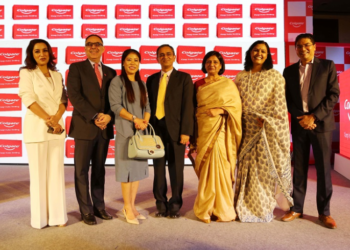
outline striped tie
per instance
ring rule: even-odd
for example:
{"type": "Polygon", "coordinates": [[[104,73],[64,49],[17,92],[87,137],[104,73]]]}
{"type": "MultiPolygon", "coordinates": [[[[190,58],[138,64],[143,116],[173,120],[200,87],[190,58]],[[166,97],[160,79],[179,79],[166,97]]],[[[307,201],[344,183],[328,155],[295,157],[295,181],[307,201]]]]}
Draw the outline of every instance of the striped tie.
{"type": "Polygon", "coordinates": [[[166,91],[167,85],[167,75],[168,74],[164,73],[159,85],[158,96],[157,101],[156,116],[159,120],[163,118],[165,116],[165,112],[164,105],[166,91]]]}

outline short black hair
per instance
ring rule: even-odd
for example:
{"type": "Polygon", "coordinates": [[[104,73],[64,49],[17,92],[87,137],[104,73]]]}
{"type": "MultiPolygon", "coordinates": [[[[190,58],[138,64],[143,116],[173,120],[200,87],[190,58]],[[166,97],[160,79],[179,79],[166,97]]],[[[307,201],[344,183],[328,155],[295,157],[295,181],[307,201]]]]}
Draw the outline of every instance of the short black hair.
{"type": "Polygon", "coordinates": [[[222,66],[218,74],[221,75],[225,72],[225,64],[224,60],[222,56],[219,52],[215,51],[209,51],[204,57],[202,61],[202,69],[201,67],[202,72],[206,74],[207,72],[207,70],[205,68],[206,61],[212,56],[216,56],[220,62],[221,66],[222,66]]]}
{"type": "Polygon", "coordinates": [[[298,35],[295,40],[295,48],[296,46],[298,41],[304,38],[306,38],[310,39],[310,40],[314,46],[315,42],[315,40],[313,35],[309,33],[302,33],[298,35]]]}
{"type": "Polygon", "coordinates": [[[175,56],[175,51],[173,47],[171,45],[167,44],[163,44],[161,45],[157,48],[157,58],[158,56],[159,50],[164,47],[169,47],[172,51],[175,56]]]}
{"type": "Polygon", "coordinates": [[[90,35],[86,37],[85,42],[86,44],[86,42],[90,37],[94,36],[99,38],[102,42],[103,45],[103,40],[99,35],[95,34],[90,34],[90,35]]]}
{"type": "Polygon", "coordinates": [[[265,41],[261,40],[257,40],[252,44],[246,52],[244,65],[244,69],[247,71],[250,71],[253,67],[253,62],[250,54],[254,47],[259,44],[263,44],[266,46],[267,50],[267,57],[265,61],[262,66],[263,71],[264,70],[268,70],[273,68],[273,62],[271,54],[269,45],[265,41]]]}

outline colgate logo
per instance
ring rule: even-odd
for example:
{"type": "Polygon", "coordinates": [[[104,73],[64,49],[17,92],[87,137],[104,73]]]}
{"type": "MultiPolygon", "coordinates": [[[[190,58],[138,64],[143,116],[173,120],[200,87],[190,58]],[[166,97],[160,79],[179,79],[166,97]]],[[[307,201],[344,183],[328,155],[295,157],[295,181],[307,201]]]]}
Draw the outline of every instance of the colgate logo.
{"type": "Polygon", "coordinates": [[[114,57],[120,58],[122,56],[123,52],[115,51],[108,51],[107,54],[109,54],[113,56],[114,57]]]}
{"type": "Polygon", "coordinates": [[[182,51],[182,54],[184,54],[189,57],[197,57],[199,55],[203,54],[203,52],[197,51],[182,51]]]}
{"type": "Polygon", "coordinates": [[[0,53],[0,56],[3,56],[8,59],[11,59],[19,55],[21,53],[0,53]]]}
{"type": "Polygon", "coordinates": [[[147,54],[152,57],[157,57],[157,55],[155,51],[146,51],[143,53],[147,54]]]}
{"type": "Polygon", "coordinates": [[[2,125],[7,128],[11,128],[15,126],[19,125],[19,122],[0,122],[0,125],[2,125]]]}
{"type": "Polygon", "coordinates": [[[72,11],[69,9],[53,9],[51,10],[57,14],[61,15],[66,14],[66,13],[72,11]]]}
{"type": "Polygon", "coordinates": [[[149,74],[145,74],[144,77],[148,78],[150,75],[149,74]]]}
{"type": "Polygon", "coordinates": [[[347,98],[344,103],[344,108],[345,110],[349,110],[350,108],[350,103],[347,98]]]}
{"type": "Polygon", "coordinates": [[[342,71],[337,71],[337,76],[338,76],[342,73],[344,72],[342,71]]]}
{"type": "Polygon", "coordinates": [[[38,11],[35,9],[17,9],[17,12],[21,12],[22,14],[26,15],[33,14],[31,13],[38,11]]]}
{"type": "Polygon", "coordinates": [[[225,77],[231,79],[235,79],[236,77],[236,75],[225,75],[225,77]]]}
{"type": "Polygon", "coordinates": [[[190,32],[198,33],[202,32],[208,29],[206,28],[196,28],[190,27],[186,29],[192,31],[190,32]]]}
{"type": "Polygon", "coordinates": [[[3,79],[8,82],[12,82],[17,79],[19,79],[19,76],[0,76],[0,79],[3,79]]]}
{"type": "Polygon", "coordinates": [[[229,14],[232,14],[238,11],[240,11],[240,9],[238,8],[221,8],[221,11],[223,11],[229,14]]]}
{"type": "Polygon", "coordinates": [[[103,9],[86,9],[86,11],[90,12],[92,14],[101,14],[99,13],[106,11],[103,9]]]}
{"type": "Polygon", "coordinates": [[[308,8],[313,10],[313,5],[308,5],[308,8]]]}
{"type": "Polygon", "coordinates": [[[315,54],[316,57],[319,57],[323,55],[324,53],[324,51],[316,51],[315,54]]]}
{"type": "Polygon", "coordinates": [[[234,56],[241,54],[238,52],[231,52],[223,51],[225,52],[222,51],[218,52],[226,57],[236,57],[234,56]]]}
{"type": "Polygon", "coordinates": [[[75,147],[75,145],[71,145],[70,148],[74,149],[75,147]]]}
{"type": "Polygon", "coordinates": [[[61,34],[71,31],[71,29],[67,28],[68,29],[57,28],[53,28],[52,31],[55,31],[57,33],[61,33],[61,34]]]}
{"type": "Polygon", "coordinates": [[[115,146],[109,145],[109,149],[113,150],[114,152],[115,150],[115,146]]]}
{"type": "Polygon", "coordinates": [[[0,145],[0,148],[3,148],[7,151],[12,151],[20,147],[20,145],[0,145]]]}
{"type": "Polygon", "coordinates": [[[160,14],[165,14],[172,11],[172,9],[159,9],[157,8],[152,10],[155,11],[159,13],[160,14]]]}
{"type": "Polygon", "coordinates": [[[349,55],[350,57],[350,51],[348,51],[347,50],[346,55],[349,55]]]}
{"type": "Polygon", "coordinates": [[[16,30],[19,31],[25,34],[31,34],[33,32],[37,31],[37,29],[30,29],[20,28],[16,30]]]}
{"type": "Polygon", "coordinates": [[[72,50],[71,54],[76,56],[77,57],[85,57],[86,56],[85,52],[73,51],[72,50]]]}
{"type": "Polygon", "coordinates": [[[120,9],[120,11],[124,12],[126,14],[132,14],[140,10],[138,9],[120,9]]]}
{"type": "Polygon", "coordinates": [[[221,30],[225,30],[224,31],[232,33],[232,32],[236,32],[242,28],[234,28],[226,27],[222,27],[221,30]]]}
{"type": "Polygon", "coordinates": [[[193,81],[195,81],[202,77],[202,75],[191,75],[193,81]]]}
{"type": "Polygon", "coordinates": [[[267,13],[274,10],[274,8],[255,8],[255,10],[260,12],[261,13],[267,13]]]}
{"type": "Polygon", "coordinates": [[[188,8],[187,11],[189,11],[195,14],[198,14],[204,12],[202,11],[206,11],[206,9],[198,9],[188,8]]]}
{"type": "Polygon", "coordinates": [[[139,30],[139,28],[120,28],[120,30],[125,32],[126,33],[134,33],[134,32],[139,30]]]}
{"type": "Polygon", "coordinates": [[[172,28],[156,28],[152,29],[160,33],[168,33],[166,32],[171,31],[174,29],[172,28]]]}
{"type": "Polygon", "coordinates": [[[290,26],[291,24],[294,28],[298,28],[302,26],[303,24],[304,26],[304,22],[290,22],[290,26]]]}
{"type": "Polygon", "coordinates": [[[263,33],[269,32],[275,29],[272,27],[256,27],[255,29],[261,32],[265,32],[263,33]]]}
{"type": "Polygon", "coordinates": [[[271,53],[271,56],[273,56],[277,53],[271,53]]]}
{"type": "Polygon", "coordinates": [[[103,31],[105,31],[105,29],[103,28],[86,28],[86,31],[88,31],[92,33],[99,33],[103,31]]]}
{"type": "Polygon", "coordinates": [[[8,105],[11,105],[19,101],[19,99],[0,99],[1,102],[3,102],[8,105]]]}

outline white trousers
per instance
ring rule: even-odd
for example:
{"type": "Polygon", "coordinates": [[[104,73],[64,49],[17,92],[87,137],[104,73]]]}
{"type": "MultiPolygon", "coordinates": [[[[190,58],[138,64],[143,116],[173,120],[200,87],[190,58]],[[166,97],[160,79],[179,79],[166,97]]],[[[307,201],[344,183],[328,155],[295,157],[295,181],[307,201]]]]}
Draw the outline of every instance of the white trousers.
{"type": "Polygon", "coordinates": [[[40,229],[48,225],[51,226],[64,224],[68,221],[67,216],[65,192],[64,160],[64,139],[60,139],[34,143],[26,143],[26,147],[29,161],[30,181],[31,222],[31,227],[40,229]]]}

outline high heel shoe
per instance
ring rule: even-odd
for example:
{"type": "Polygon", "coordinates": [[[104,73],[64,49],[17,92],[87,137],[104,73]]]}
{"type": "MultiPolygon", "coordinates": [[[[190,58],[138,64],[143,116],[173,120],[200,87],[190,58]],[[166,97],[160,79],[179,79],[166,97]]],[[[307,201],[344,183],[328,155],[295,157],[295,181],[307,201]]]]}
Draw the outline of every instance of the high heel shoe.
{"type": "Polygon", "coordinates": [[[147,218],[143,215],[139,213],[136,217],[137,219],[142,220],[146,220],[147,218]]]}
{"type": "Polygon", "coordinates": [[[126,216],[126,211],[127,210],[123,209],[123,213],[127,222],[131,224],[135,224],[138,225],[139,223],[138,219],[136,218],[132,219],[128,219],[127,214],[126,216]]]}

